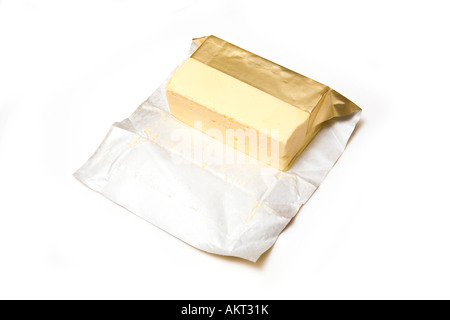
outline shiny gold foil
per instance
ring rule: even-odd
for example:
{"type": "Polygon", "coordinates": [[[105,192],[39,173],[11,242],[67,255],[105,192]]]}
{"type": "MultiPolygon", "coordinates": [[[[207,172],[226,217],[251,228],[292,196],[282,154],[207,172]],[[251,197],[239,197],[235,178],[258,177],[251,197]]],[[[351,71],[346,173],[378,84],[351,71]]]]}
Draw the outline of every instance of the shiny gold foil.
{"type": "Polygon", "coordinates": [[[212,36],[193,39],[199,47],[191,57],[205,64],[278,98],[311,114],[308,126],[310,132],[318,131],[316,127],[333,118],[350,114],[360,109],[357,105],[327,86],[250,52],[216,37],[212,36]]]}
{"type": "MultiPolygon", "coordinates": [[[[201,63],[215,69],[300,109],[309,114],[305,136],[296,155],[290,160],[289,164],[278,168],[282,170],[288,170],[296,158],[308,145],[319,131],[325,122],[334,118],[348,115],[361,109],[351,101],[332,89],[316,81],[295,72],[273,62],[216,37],[211,35],[199,38],[194,38],[193,42],[199,47],[190,57],[201,63]]],[[[246,150],[240,150],[245,152],[250,155],[246,150]]]]}

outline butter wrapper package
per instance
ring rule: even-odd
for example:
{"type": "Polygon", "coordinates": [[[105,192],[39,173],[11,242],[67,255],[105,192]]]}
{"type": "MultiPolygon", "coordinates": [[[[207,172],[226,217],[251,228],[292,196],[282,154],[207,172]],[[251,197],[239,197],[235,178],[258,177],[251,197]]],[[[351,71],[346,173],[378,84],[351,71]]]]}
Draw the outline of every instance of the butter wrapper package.
{"type": "Polygon", "coordinates": [[[360,117],[361,109],[352,102],[330,88],[215,37],[209,36],[193,40],[188,56],[147,100],[127,119],[113,125],[97,151],[74,175],[82,183],[170,234],[199,249],[215,254],[239,257],[254,262],[273,245],[282,231],[315,191],[342,153],[360,117]],[[259,147],[269,136],[271,152],[252,151],[249,147],[250,129],[262,126],[266,129],[277,128],[276,135],[261,129],[255,143],[259,147]],[[237,145],[237,137],[230,143],[224,139],[228,127],[243,133],[243,143],[237,145]],[[195,120],[201,117],[208,120],[198,124],[195,120]],[[210,110],[203,106],[212,105],[210,110]]]}

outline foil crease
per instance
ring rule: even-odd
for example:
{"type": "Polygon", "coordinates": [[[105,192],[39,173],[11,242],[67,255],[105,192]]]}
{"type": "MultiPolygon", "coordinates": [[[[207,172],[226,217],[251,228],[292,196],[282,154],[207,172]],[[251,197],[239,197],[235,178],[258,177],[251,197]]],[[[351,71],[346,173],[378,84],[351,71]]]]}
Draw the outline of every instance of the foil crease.
{"type": "MultiPolygon", "coordinates": [[[[331,103],[337,106],[331,118],[319,112],[314,116],[324,125],[316,136],[287,171],[280,171],[250,158],[244,163],[224,163],[223,158],[211,156],[211,151],[230,148],[174,118],[170,113],[164,89],[170,74],[157,90],[128,118],[113,125],[96,152],[74,175],[82,183],[170,234],[199,249],[215,254],[239,257],[254,262],[273,245],[281,232],[315,191],[342,153],[360,117],[360,109],[356,108],[351,113],[343,112],[342,102],[347,105],[348,100],[329,90],[320,100],[324,103],[331,103]],[[206,163],[194,157],[180,143],[197,143],[208,147],[201,152],[208,152],[206,163]],[[185,138],[181,142],[172,134],[175,130],[185,138]]],[[[189,55],[203,43],[205,38],[193,39],[189,55]]]]}

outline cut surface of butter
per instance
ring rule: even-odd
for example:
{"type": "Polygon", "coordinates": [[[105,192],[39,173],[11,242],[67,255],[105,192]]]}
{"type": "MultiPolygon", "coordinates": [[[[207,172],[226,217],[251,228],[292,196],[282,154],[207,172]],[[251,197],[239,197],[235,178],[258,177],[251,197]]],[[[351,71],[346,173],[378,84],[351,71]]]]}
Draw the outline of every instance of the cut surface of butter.
{"type": "Polygon", "coordinates": [[[329,94],[329,88],[315,81],[300,75],[213,36],[209,36],[200,46],[195,53],[178,68],[167,83],[166,92],[171,114],[183,122],[255,158],[280,170],[288,169],[293,160],[308,144],[320,128],[319,124],[315,124],[311,119],[326,118],[329,114],[319,113],[319,108],[314,108],[329,94]]]}

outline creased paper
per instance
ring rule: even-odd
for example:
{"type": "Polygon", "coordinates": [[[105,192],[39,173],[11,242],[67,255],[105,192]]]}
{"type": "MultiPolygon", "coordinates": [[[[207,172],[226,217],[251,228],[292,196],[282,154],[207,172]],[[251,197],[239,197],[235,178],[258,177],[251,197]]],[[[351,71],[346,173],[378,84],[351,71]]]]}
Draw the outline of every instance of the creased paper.
{"type": "MultiPolygon", "coordinates": [[[[78,179],[87,186],[174,236],[199,249],[216,254],[240,257],[254,262],[273,245],[280,233],[314,192],[342,153],[360,117],[360,111],[328,121],[314,139],[297,159],[289,170],[282,172],[239,153],[246,161],[231,162],[220,156],[227,147],[220,142],[184,124],[170,114],[165,94],[167,80],[127,119],[112,126],[105,139],[96,152],[74,175],[78,179]],[[194,156],[190,151],[195,145],[203,147],[194,156]]],[[[198,46],[193,42],[190,53],[198,46]]]]}

